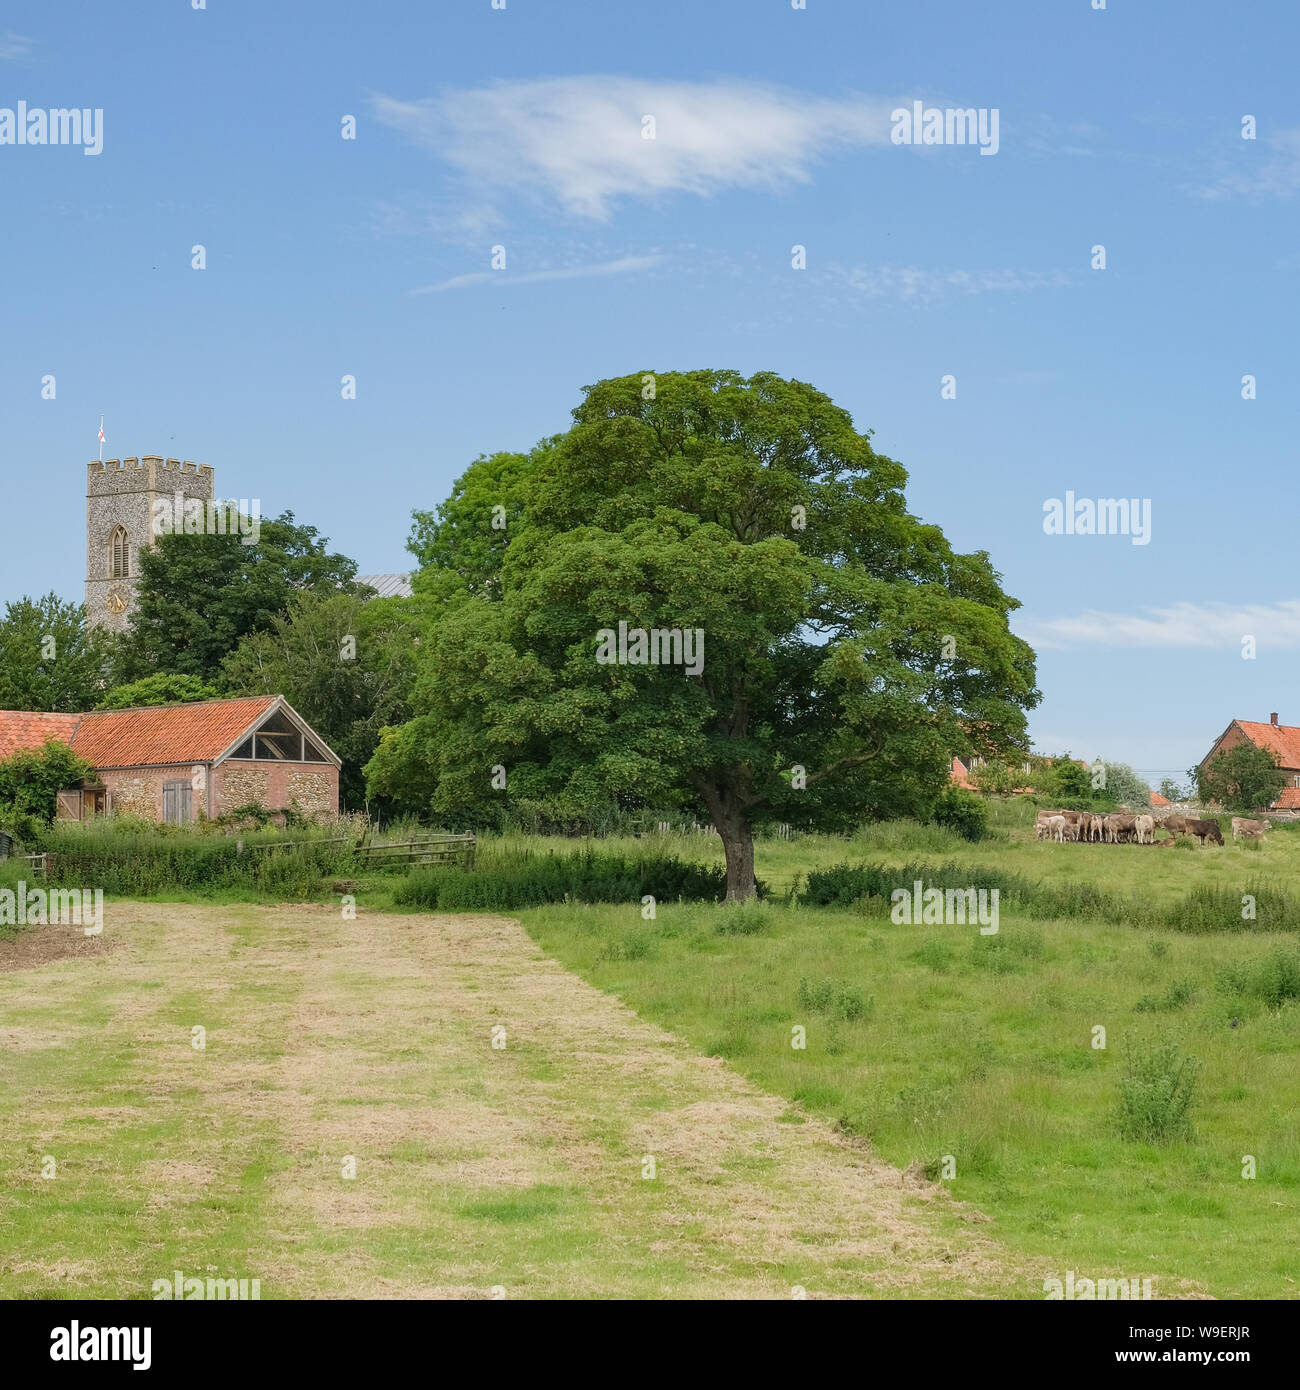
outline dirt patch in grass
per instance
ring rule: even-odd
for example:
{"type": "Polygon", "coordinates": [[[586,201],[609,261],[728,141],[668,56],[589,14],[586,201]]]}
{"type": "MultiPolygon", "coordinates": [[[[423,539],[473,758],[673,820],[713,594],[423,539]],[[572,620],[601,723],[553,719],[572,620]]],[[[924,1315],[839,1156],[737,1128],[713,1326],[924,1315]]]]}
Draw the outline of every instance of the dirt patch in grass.
{"type": "Polygon", "coordinates": [[[49,924],[21,929],[13,939],[0,939],[0,972],[35,969],[63,959],[97,957],[122,946],[121,938],[102,934],[87,937],[82,927],[49,924]]]}

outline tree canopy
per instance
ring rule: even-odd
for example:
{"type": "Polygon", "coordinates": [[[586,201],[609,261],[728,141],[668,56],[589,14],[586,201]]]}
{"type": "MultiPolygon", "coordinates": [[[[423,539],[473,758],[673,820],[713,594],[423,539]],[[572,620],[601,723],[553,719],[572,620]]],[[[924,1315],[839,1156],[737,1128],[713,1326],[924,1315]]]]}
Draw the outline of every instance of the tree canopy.
{"type": "Polygon", "coordinates": [[[223,663],[222,680],[229,694],[282,694],[342,759],[341,791],[348,805],[360,806],[366,794],[361,769],[374,752],[383,726],[407,720],[418,645],[418,607],[408,599],[377,599],[367,602],[354,595],[297,594],[286,613],[274,616],[268,628],[248,635],[223,663]]]}
{"type": "Polygon", "coordinates": [[[297,593],[329,594],[354,591],[355,563],[341,554],[328,552],[326,540],[311,526],[296,523],[292,511],[278,517],[262,521],[256,543],[247,545],[241,535],[164,534],[140,553],[140,577],[130,627],[121,645],[116,673],[118,682],[136,680],[157,671],[196,676],[208,681],[216,681],[223,660],[247,634],[268,629],[297,593]]]}
{"type": "Polygon", "coordinates": [[[447,584],[446,576],[484,573],[484,543],[498,504],[485,459],[472,466],[453,496],[463,509],[428,526],[420,587],[443,598],[419,657],[413,720],[387,733],[368,769],[372,792],[422,797],[433,811],[486,814],[505,797],[551,806],[561,814],[615,799],[646,806],[688,806],[712,820],[726,849],[730,898],[754,892],[752,830],[768,820],[831,828],[932,805],[945,785],[953,752],[1023,746],[1024,711],[1037,702],[1032,651],[1007,626],[1017,602],[1004,593],[987,553],[955,553],[940,531],[906,511],[904,467],[875,450],[844,411],[811,386],[768,374],[700,371],[615,378],[588,388],[568,432],[509,467],[511,518],[496,582],[447,584]]]}
{"type": "Polygon", "coordinates": [[[64,602],[51,593],[37,600],[25,597],[7,605],[4,618],[0,620],[0,709],[58,712],[80,712],[93,708],[105,689],[112,645],[111,636],[97,628],[86,629],[84,607],[64,602]]]}
{"type": "Polygon", "coordinates": [[[1270,751],[1248,742],[1219,752],[1200,766],[1190,770],[1189,775],[1194,778],[1201,802],[1214,802],[1231,811],[1243,812],[1270,806],[1277,800],[1286,784],[1286,776],[1270,751]]]}

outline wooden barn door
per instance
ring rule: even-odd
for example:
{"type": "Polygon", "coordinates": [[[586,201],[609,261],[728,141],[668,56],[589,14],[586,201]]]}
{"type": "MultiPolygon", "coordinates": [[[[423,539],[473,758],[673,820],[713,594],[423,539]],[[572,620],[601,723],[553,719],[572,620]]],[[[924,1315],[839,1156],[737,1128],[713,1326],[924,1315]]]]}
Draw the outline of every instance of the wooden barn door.
{"type": "Polygon", "coordinates": [[[189,781],[173,781],[163,784],[163,823],[178,825],[189,823],[192,819],[192,787],[189,781]]]}

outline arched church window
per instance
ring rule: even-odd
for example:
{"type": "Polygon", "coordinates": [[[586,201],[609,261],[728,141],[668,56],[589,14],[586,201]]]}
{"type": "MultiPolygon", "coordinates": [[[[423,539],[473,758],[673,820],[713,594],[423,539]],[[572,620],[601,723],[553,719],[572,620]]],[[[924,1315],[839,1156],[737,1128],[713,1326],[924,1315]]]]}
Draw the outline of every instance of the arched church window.
{"type": "Polygon", "coordinates": [[[124,527],[118,526],[112,533],[109,550],[109,574],[111,578],[129,578],[130,557],[129,553],[127,533],[124,527]]]}

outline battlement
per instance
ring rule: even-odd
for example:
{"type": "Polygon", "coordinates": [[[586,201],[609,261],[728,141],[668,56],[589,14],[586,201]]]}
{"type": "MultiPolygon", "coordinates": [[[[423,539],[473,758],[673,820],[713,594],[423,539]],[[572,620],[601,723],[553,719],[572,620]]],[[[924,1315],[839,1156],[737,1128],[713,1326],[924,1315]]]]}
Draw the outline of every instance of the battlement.
{"type": "Polygon", "coordinates": [[[144,456],[140,458],[130,457],[120,460],[92,460],[87,467],[91,476],[130,470],[148,471],[209,478],[213,477],[213,468],[209,465],[199,465],[191,461],[185,461],[159,456],[144,456]]]}

